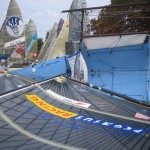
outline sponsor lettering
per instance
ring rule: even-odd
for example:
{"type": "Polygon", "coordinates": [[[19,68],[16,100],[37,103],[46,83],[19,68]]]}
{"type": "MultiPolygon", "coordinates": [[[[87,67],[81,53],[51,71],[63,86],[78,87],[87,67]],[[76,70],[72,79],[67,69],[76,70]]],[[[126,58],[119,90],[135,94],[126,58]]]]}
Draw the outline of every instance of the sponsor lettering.
{"type": "MultiPolygon", "coordinates": [[[[30,113],[36,116],[38,116],[38,118],[42,118],[43,120],[47,122],[48,119],[49,121],[49,122],[51,125],[60,126],[63,128],[72,128],[72,130],[81,131],[87,129],[85,130],[91,131],[96,133],[107,134],[116,135],[120,137],[125,137],[129,138],[131,137],[132,139],[132,136],[129,135],[124,133],[120,133],[112,131],[106,131],[102,129],[98,128],[100,129],[93,127],[95,126],[90,126],[86,124],[80,124],[80,122],[78,122],[74,123],[74,121],[69,119],[64,120],[62,124],[62,120],[58,119],[59,118],[54,118],[52,114],[46,113],[47,112],[42,113],[32,108],[31,108],[28,113],[30,113]],[[51,118],[53,119],[50,119],[51,118]]],[[[28,107],[27,105],[26,107],[28,107]]]]}
{"type": "Polygon", "coordinates": [[[37,69],[42,70],[44,68],[51,67],[51,65],[53,65],[60,62],[61,61],[56,61],[52,63],[47,62],[49,63],[46,62],[45,64],[45,62],[41,64],[40,65],[37,69]]]}
{"type": "Polygon", "coordinates": [[[67,111],[61,109],[49,104],[36,95],[26,95],[28,94],[25,95],[28,100],[29,100],[37,106],[46,111],[50,113],[58,116],[64,118],[68,119],[69,118],[73,118],[71,117],[77,116],[77,114],[67,111]]]}
{"type": "MultiPolygon", "coordinates": [[[[59,116],[66,119],[70,118],[70,121],[75,121],[84,123],[86,126],[86,124],[90,124],[98,126],[106,127],[107,128],[111,128],[116,130],[120,130],[126,132],[128,132],[134,134],[145,134],[149,132],[148,130],[139,128],[133,127],[129,125],[119,124],[121,123],[115,123],[111,121],[93,118],[88,116],[80,115],[67,111],[60,109],[51,105],[47,103],[39,97],[36,95],[25,95],[27,98],[37,106],[46,111],[54,115],[59,116]]],[[[45,119],[50,117],[52,115],[45,114],[47,115],[42,117],[45,118],[45,119]]],[[[113,134],[118,134],[117,132],[113,134]]]]}
{"type": "Polygon", "coordinates": [[[21,37],[21,38],[11,41],[10,41],[6,43],[4,43],[4,48],[5,48],[19,44],[25,41],[25,37],[21,37]]]}
{"type": "Polygon", "coordinates": [[[118,123],[110,122],[103,120],[101,120],[85,116],[81,116],[79,115],[71,119],[79,121],[86,123],[95,124],[98,126],[102,126],[115,129],[124,131],[132,133],[140,134],[144,134],[148,132],[148,130],[142,129],[137,128],[126,125],[123,125],[118,123]]]}
{"type": "Polygon", "coordinates": [[[67,98],[57,94],[57,93],[54,92],[50,90],[46,90],[49,94],[57,98],[61,101],[64,102],[75,105],[82,107],[88,108],[91,104],[78,101],[67,98]]]}

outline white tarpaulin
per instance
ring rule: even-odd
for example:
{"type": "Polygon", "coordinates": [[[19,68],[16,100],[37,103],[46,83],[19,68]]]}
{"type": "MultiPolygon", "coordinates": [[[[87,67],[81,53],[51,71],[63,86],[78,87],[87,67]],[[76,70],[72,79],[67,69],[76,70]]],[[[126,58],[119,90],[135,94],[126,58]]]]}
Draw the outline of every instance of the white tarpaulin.
{"type": "Polygon", "coordinates": [[[96,37],[92,37],[84,38],[85,46],[86,44],[87,49],[94,49],[105,48],[118,47],[132,45],[142,44],[144,41],[146,37],[146,34],[137,34],[133,35],[128,35],[116,36],[112,36],[96,37]]]}

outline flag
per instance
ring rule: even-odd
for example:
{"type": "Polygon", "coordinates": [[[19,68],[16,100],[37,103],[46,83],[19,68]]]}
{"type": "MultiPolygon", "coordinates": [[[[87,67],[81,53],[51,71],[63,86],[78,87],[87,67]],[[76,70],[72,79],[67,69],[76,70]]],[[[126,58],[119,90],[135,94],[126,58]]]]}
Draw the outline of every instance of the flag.
{"type": "Polygon", "coordinates": [[[37,58],[38,57],[38,53],[34,52],[33,54],[33,58],[37,58]]]}

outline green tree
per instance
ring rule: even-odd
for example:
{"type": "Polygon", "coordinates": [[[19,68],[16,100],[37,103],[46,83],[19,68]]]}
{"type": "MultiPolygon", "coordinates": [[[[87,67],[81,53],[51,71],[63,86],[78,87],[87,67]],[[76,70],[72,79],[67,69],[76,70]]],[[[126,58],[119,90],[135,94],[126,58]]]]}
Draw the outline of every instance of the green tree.
{"type": "Polygon", "coordinates": [[[38,38],[38,52],[39,52],[43,44],[43,39],[42,38],[38,38]]]}
{"type": "MultiPolygon", "coordinates": [[[[125,6],[113,7],[103,8],[99,14],[97,18],[91,20],[91,29],[94,34],[95,35],[108,34],[121,33],[136,32],[149,31],[150,29],[150,19],[149,15],[150,11],[150,4],[140,4],[138,5],[125,6]]],[[[126,4],[133,3],[150,2],[150,0],[111,0],[111,5],[109,6],[113,5],[126,4]]]]}
{"type": "Polygon", "coordinates": [[[111,0],[111,4],[113,5],[118,4],[125,4],[132,3],[136,3],[149,2],[150,0],[111,0]]]}

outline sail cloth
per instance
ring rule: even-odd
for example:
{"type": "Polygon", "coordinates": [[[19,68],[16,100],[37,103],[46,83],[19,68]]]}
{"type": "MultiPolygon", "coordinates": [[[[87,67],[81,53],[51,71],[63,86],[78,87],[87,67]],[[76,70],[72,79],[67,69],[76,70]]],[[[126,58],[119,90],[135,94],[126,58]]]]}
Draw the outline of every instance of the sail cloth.
{"type": "MultiPolygon", "coordinates": [[[[69,41],[80,41],[81,37],[81,28],[82,12],[80,11],[75,11],[70,13],[69,14],[69,23],[70,21],[69,26],[69,41]]],[[[88,7],[87,6],[87,4],[86,0],[73,0],[72,4],[71,5],[70,10],[76,9],[80,9],[88,7]]],[[[83,27],[83,31],[84,35],[87,35],[87,30],[86,32],[87,28],[88,22],[88,17],[86,16],[89,16],[85,14],[88,12],[85,12],[84,19],[83,27]]]]}
{"type": "Polygon", "coordinates": [[[31,19],[30,19],[27,26],[26,27],[25,31],[26,45],[26,51],[25,55],[27,59],[34,59],[34,53],[35,55],[38,51],[37,42],[37,29],[35,24],[33,20],[31,19]]]}
{"type": "Polygon", "coordinates": [[[64,55],[63,57],[58,58],[40,63],[32,67],[30,67],[22,69],[11,71],[11,74],[19,75],[22,76],[36,79],[37,80],[44,80],[48,78],[54,77],[60,75],[65,74],[67,69],[66,63],[66,59],[64,55]]]}
{"type": "Polygon", "coordinates": [[[147,35],[148,34],[136,34],[134,35],[128,35],[116,36],[112,36],[96,37],[90,37],[84,38],[84,41],[86,46],[88,50],[103,48],[119,47],[124,46],[134,45],[143,44],[147,35]]]}
{"type": "Polygon", "coordinates": [[[52,31],[50,30],[49,32],[48,30],[45,41],[42,46],[40,50],[40,52],[38,56],[38,60],[41,62],[45,55],[46,51],[44,48],[46,44],[48,41],[49,36],[50,36],[52,31]]]}
{"type": "MultiPolygon", "coordinates": [[[[24,37],[24,25],[23,18],[21,12],[21,11],[18,4],[17,4],[16,0],[11,0],[9,4],[6,16],[6,19],[5,19],[1,28],[1,34],[3,38],[1,47],[3,47],[5,43],[9,43],[10,42],[24,37]]],[[[9,54],[9,56],[12,52],[12,46],[10,46],[4,49],[0,50],[1,53],[9,54]]]]}
{"type": "Polygon", "coordinates": [[[80,81],[88,82],[88,71],[87,66],[83,57],[81,53],[77,53],[77,54],[72,56],[68,58],[68,62],[70,66],[71,70],[71,77],[76,79],[80,81]]]}
{"type": "Polygon", "coordinates": [[[43,61],[49,60],[48,59],[48,57],[51,53],[51,51],[55,42],[57,37],[57,33],[58,25],[57,23],[54,23],[52,30],[49,31],[49,36],[48,37],[42,46],[41,51],[40,49],[40,53],[38,59],[38,60],[42,62],[43,61]]]}
{"type": "Polygon", "coordinates": [[[65,21],[61,18],[58,24],[57,34],[57,38],[62,29],[64,22],[65,21]]]}
{"type": "Polygon", "coordinates": [[[68,40],[69,30],[69,16],[66,21],[65,21],[61,30],[54,44],[48,57],[48,60],[53,59],[57,57],[60,57],[65,55],[66,54],[65,51],[65,42],[69,41],[68,40]]]}
{"type": "Polygon", "coordinates": [[[26,57],[28,57],[29,53],[32,49],[34,46],[35,45],[37,44],[37,31],[32,38],[28,46],[27,46],[25,54],[26,54],[26,57]]]}
{"type": "Polygon", "coordinates": [[[58,25],[56,22],[53,27],[52,32],[48,39],[47,38],[47,43],[46,42],[45,48],[46,52],[45,53],[45,57],[44,55],[42,60],[45,61],[50,59],[48,57],[51,55],[52,51],[53,48],[56,40],[58,36],[57,37],[58,32],[57,34],[58,25]],[[46,47],[47,44],[47,48],[46,47]]]}

